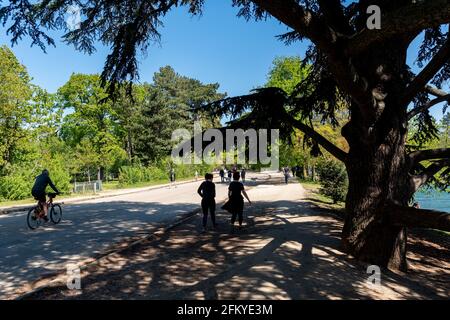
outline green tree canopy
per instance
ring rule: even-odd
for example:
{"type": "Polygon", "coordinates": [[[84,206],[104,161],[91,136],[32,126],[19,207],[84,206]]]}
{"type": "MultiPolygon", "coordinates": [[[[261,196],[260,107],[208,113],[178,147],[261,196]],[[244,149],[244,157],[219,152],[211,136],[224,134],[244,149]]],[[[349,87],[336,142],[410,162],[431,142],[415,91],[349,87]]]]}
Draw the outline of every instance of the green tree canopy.
{"type": "Polygon", "coordinates": [[[0,49],[0,139],[0,168],[14,161],[14,157],[18,156],[18,148],[20,141],[26,138],[27,133],[23,126],[30,120],[33,110],[30,100],[32,93],[30,78],[25,67],[19,62],[11,50],[5,46],[1,46],[0,49]]]}

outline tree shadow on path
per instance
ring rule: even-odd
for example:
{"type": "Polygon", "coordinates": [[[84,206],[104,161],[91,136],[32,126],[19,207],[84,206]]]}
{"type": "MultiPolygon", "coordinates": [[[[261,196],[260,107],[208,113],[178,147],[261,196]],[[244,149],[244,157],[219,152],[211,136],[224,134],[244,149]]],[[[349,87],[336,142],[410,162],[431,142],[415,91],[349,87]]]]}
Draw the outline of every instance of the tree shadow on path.
{"type": "MultiPolygon", "coordinates": [[[[247,225],[242,231],[230,232],[228,225],[229,215],[221,210],[218,215],[219,230],[200,234],[200,220],[198,216],[164,234],[159,239],[147,242],[100,260],[99,264],[83,273],[81,292],[72,291],[61,285],[54,286],[28,297],[32,299],[318,299],[447,299],[449,290],[448,282],[434,282],[408,275],[394,273],[387,270],[382,270],[381,287],[368,283],[367,265],[356,261],[339,250],[342,225],[340,221],[307,201],[276,201],[272,202],[260,202],[247,211],[247,225]]],[[[439,277],[449,277],[448,270],[441,268],[439,277]]]]}

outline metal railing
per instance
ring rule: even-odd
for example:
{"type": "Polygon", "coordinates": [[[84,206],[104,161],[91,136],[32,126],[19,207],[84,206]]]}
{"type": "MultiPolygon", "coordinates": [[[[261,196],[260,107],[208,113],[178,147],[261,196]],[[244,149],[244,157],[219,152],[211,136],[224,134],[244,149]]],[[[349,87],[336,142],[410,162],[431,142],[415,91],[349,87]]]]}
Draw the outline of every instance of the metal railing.
{"type": "Polygon", "coordinates": [[[73,189],[73,193],[84,193],[89,192],[94,194],[98,192],[103,190],[102,185],[102,181],[100,180],[95,180],[97,181],[85,182],[75,182],[74,185],[73,189]]]}

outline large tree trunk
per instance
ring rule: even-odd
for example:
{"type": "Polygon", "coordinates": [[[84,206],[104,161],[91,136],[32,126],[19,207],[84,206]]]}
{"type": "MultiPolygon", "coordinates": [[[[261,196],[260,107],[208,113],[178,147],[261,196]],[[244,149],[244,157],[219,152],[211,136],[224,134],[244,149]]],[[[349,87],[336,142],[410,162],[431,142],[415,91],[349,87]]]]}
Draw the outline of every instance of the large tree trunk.
{"type": "Polygon", "coordinates": [[[385,210],[385,205],[394,201],[406,204],[407,198],[398,194],[395,189],[401,187],[397,181],[402,181],[402,171],[398,168],[392,168],[390,164],[401,159],[399,155],[380,154],[372,159],[360,154],[353,154],[347,165],[349,180],[349,188],[346,201],[346,216],[342,239],[342,243],[346,251],[361,260],[381,266],[397,269],[406,270],[406,230],[402,227],[391,225],[389,218],[389,212],[385,210]]]}
{"type": "Polygon", "coordinates": [[[406,256],[406,229],[400,226],[396,226],[389,221],[389,213],[385,206],[391,203],[407,206],[411,193],[408,174],[409,170],[409,163],[406,158],[405,147],[407,131],[407,108],[399,103],[399,97],[405,87],[397,72],[404,60],[404,51],[390,47],[371,51],[370,55],[361,59],[361,69],[374,73],[366,75],[373,93],[373,104],[366,106],[354,104],[351,109],[351,121],[343,128],[342,133],[347,140],[350,147],[346,164],[349,180],[349,187],[346,202],[346,217],[342,237],[342,243],[344,250],[359,259],[379,266],[407,271],[406,256]],[[365,61],[373,61],[369,66],[365,61]]]}
{"type": "Polygon", "coordinates": [[[405,228],[393,225],[389,219],[389,213],[386,208],[387,204],[392,203],[407,205],[410,196],[407,163],[404,150],[404,134],[395,129],[386,137],[384,142],[361,143],[352,145],[346,165],[349,178],[349,187],[346,202],[346,217],[342,240],[345,250],[360,259],[377,265],[397,269],[406,270],[406,232],[405,228]]]}

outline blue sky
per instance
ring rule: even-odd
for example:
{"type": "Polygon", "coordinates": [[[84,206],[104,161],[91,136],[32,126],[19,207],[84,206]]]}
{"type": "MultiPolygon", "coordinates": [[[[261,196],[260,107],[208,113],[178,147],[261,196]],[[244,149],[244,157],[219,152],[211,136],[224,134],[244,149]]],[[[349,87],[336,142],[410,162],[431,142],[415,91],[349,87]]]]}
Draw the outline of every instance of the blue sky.
{"type": "MultiPolygon", "coordinates": [[[[216,82],[220,83],[221,89],[231,95],[245,94],[254,87],[264,84],[269,69],[274,58],[281,55],[303,55],[306,45],[300,43],[287,47],[274,37],[289,30],[274,19],[264,22],[248,22],[244,19],[236,17],[237,9],[231,7],[228,1],[207,1],[203,16],[193,17],[188,14],[186,8],[179,8],[171,11],[164,19],[164,26],[160,31],[162,35],[161,43],[150,46],[146,57],[140,58],[140,81],[151,81],[154,72],[164,65],[171,65],[180,74],[195,78],[205,83],[216,82]]],[[[61,42],[55,48],[49,47],[46,55],[37,47],[30,48],[28,40],[24,40],[13,48],[14,53],[27,68],[35,83],[45,88],[50,92],[54,92],[67,81],[73,72],[90,73],[101,73],[109,48],[99,46],[97,52],[90,56],[78,52],[61,42]]],[[[1,28],[0,44],[9,44],[5,28],[1,28]]]]}
{"type": "MultiPolygon", "coordinates": [[[[161,43],[150,46],[146,57],[140,58],[140,82],[151,82],[153,73],[163,66],[170,65],[179,73],[199,80],[205,83],[218,82],[221,90],[231,96],[245,94],[253,88],[264,84],[273,59],[277,56],[298,55],[303,56],[306,49],[307,43],[297,43],[287,47],[274,37],[285,32],[289,29],[274,19],[256,22],[236,17],[237,9],[230,6],[229,1],[206,1],[203,16],[193,17],[187,14],[187,8],[179,8],[171,11],[164,19],[164,26],[160,31],[162,35],[161,43]]],[[[35,83],[53,93],[67,81],[73,72],[86,73],[101,73],[109,48],[98,45],[97,52],[90,56],[78,52],[58,40],[56,48],[49,47],[46,55],[37,47],[30,48],[30,41],[25,39],[12,49],[19,59],[27,68],[35,83]]],[[[0,44],[10,44],[5,28],[0,27],[0,44]]],[[[434,107],[433,114],[439,118],[443,115],[439,107],[434,107]]],[[[415,41],[411,47],[411,52],[415,51],[419,42],[415,41]]],[[[409,63],[413,62],[413,57],[409,57],[409,63]]]]}

